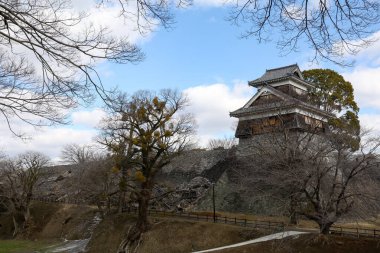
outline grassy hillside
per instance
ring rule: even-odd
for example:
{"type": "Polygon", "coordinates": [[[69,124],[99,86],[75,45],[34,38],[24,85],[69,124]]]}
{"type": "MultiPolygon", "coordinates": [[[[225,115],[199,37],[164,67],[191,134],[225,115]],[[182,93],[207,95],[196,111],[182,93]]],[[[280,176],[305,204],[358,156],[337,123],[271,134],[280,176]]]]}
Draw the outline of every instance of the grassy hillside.
{"type": "MultiPolygon", "coordinates": [[[[188,253],[194,250],[206,249],[212,247],[216,247],[235,243],[262,236],[264,233],[259,231],[235,226],[202,222],[196,222],[177,219],[159,218],[161,219],[152,219],[153,224],[152,229],[143,235],[142,243],[139,248],[139,252],[150,253],[164,252],[167,253],[179,253],[184,252],[188,253]]],[[[125,214],[109,216],[100,223],[96,229],[88,246],[89,252],[94,253],[98,252],[111,253],[115,253],[119,245],[136,218],[125,214]]]]}

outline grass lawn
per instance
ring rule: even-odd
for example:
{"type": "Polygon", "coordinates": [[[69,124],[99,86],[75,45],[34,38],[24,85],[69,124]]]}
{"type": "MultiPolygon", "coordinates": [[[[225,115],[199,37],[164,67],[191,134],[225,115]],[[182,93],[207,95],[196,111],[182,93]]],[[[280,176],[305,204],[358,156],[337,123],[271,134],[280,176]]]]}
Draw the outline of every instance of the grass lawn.
{"type": "Polygon", "coordinates": [[[38,250],[42,249],[52,244],[52,242],[44,241],[39,241],[19,240],[0,240],[0,253],[32,253],[38,250]]]}

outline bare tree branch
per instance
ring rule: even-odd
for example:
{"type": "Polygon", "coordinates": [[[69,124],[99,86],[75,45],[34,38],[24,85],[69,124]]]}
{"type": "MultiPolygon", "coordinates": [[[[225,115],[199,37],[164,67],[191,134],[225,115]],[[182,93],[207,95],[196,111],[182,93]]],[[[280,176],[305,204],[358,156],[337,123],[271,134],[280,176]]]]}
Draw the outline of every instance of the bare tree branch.
{"type": "Polygon", "coordinates": [[[242,37],[256,37],[260,42],[268,39],[270,34],[273,34],[273,29],[276,29],[278,37],[276,35],[277,44],[284,55],[296,50],[301,42],[305,41],[314,52],[313,60],[321,59],[331,61],[340,65],[349,65],[353,63],[342,60],[342,56],[356,54],[361,48],[366,47],[376,40],[372,36],[374,32],[379,29],[380,11],[380,3],[375,0],[330,0],[332,1],[320,0],[313,1],[307,0],[257,0],[241,1],[237,0],[231,13],[229,18],[233,23],[247,25],[248,27],[242,37]]]}

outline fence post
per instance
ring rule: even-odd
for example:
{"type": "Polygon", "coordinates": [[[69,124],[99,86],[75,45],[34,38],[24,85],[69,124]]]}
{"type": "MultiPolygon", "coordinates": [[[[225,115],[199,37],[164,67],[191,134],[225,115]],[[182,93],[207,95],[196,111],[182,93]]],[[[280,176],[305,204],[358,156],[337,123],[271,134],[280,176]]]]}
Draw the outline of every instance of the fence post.
{"type": "Polygon", "coordinates": [[[341,226],[340,228],[341,236],[343,236],[343,231],[341,226]]]}
{"type": "Polygon", "coordinates": [[[225,215],[225,225],[227,222],[227,217],[225,215]]]}
{"type": "Polygon", "coordinates": [[[247,226],[247,219],[244,219],[244,226],[247,226]]]}
{"type": "Polygon", "coordinates": [[[237,224],[236,217],[234,218],[235,224],[237,224]]]}
{"type": "Polygon", "coordinates": [[[357,237],[359,238],[360,237],[359,234],[359,230],[360,229],[356,228],[357,232],[357,237]]]}
{"type": "Polygon", "coordinates": [[[374,229],[374,238],[376,238],[376,229],[374,229]]]}

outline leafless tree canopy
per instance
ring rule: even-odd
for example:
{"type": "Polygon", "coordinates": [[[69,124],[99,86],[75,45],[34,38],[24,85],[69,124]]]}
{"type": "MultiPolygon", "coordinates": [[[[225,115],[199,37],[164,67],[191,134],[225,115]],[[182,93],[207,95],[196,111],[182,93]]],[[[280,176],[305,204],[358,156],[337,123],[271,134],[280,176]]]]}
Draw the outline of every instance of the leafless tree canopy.
{"type": "Polygon", "coordinates": [[[223,137],[225,138],[217,139],[210,139],[207,145],[207,148],[213,150],[211,149],[216,149],[220,148],[225,149],[230,149],[234,146],[237,145],[237,139],[233,137],[223,137]]]}
{"type": "MultiPolygon", "coordinates": [[[[378,153],[380,145],[380,140],[363,133],[361,137],[361,144],[358,150],[352,151],[340,138],[344,138],[344,134],[339,136],[334,134],[297,133],[284,130],[283,132],[271,133],[267,134],[265,139],[259,140],[252,144],[257,169],[268,172],[267,174],[261,175],[262,179],[272,184],[279,193],[289,199],[289,215],[301,214],[319,224],[321,233],[327,233],[332,225],[344,215],[351,213],[355,210],[357,215],[362,210],[367,215],[373,215],[367,207],[376,207],[376,198],[378,184],[372,178],[371,173],[378,173],[379,160],[378,153]]],[[[372,209],[375,213],[378,209],[372,209]]]]}
{"type": "Polygon", "coordinates": [[[286,53],[295,50],[301,42],[306,41],[314,52],[314,59],[323,58],[339,64],[349,64],[339,58],[345,54],[356,54],[360,48],[364,47],[375,39],[371,36],[379,27],[380,12],[379,5],[380,3],[376,0],[262,0],[245,0],[243,1],[234,1],[235,5],[234,9],[231,14],[230,19],[237,24],[247,25],[248,29],[243,36],[248,37],[255,36],[260,41],[267,39],[273,31],[277,31],[279,41],[278,46],[286,53]]]}
{"type": "Polygon", "coordinates": [[[30,203],[32,199],[35,187],[38,181],[47,171],[44,167],[48,165],[49,159],[43,154],[36,152],[27,152],[16,157],[18,158],[3,160],[0,164],[0,202],[9,211],[13,218],[14,228],[14,236],[25,229],[30,216],[29,209],[30,203]]]}
{"type": "Polygon", "coordinates": [[[164,0],[138,0],[134,1],[122,0],[101,0],[98,5],[117,4],[120,6],[120,15],[127,19],[131,19],[131,18],[136,20],[139,32],[143,34],[154,29],[157,25],[161,25],[166,28],[169,28],[174,23],[173,8],[173,4],[177,7],[184,7],[188,6],[192,4],[192,0],[178,0],[174,1],[164,0]],[[131,12],[131,7],[136,10],[131,12]]]}
{"type": "Polygon", "coordinates": [[[103,99],[107,96],[94,67],[95,60],[107,60],[117,63],[135,62],[141,60],[142,56],[138,48],[131,44],[124,38],[115,38],[109,35],[107,29],[83,24],[85,14],[73,14],[69,1],[61,0],[29,0],[21,1],[0,1],[0,113],[8,124],[9,128],[13,131],[12,120],[18,119],[38,126],[65,122],[66,109],[71,108],[81,102],[87,102],[91,101],[94,89],[103,99]],[[75,31],[82,27],[81,31],[75,31]]]}
{"type": "Polygon", "coordinates": [[[98,159],[103,158],[101,154],[93,147],[89,145],[67,144],[69,145],[64,146],[61,152],[61,158],[62,158],[64,162],[71,164],[83,164],[87,162],[98,160],[98,159]]]}

